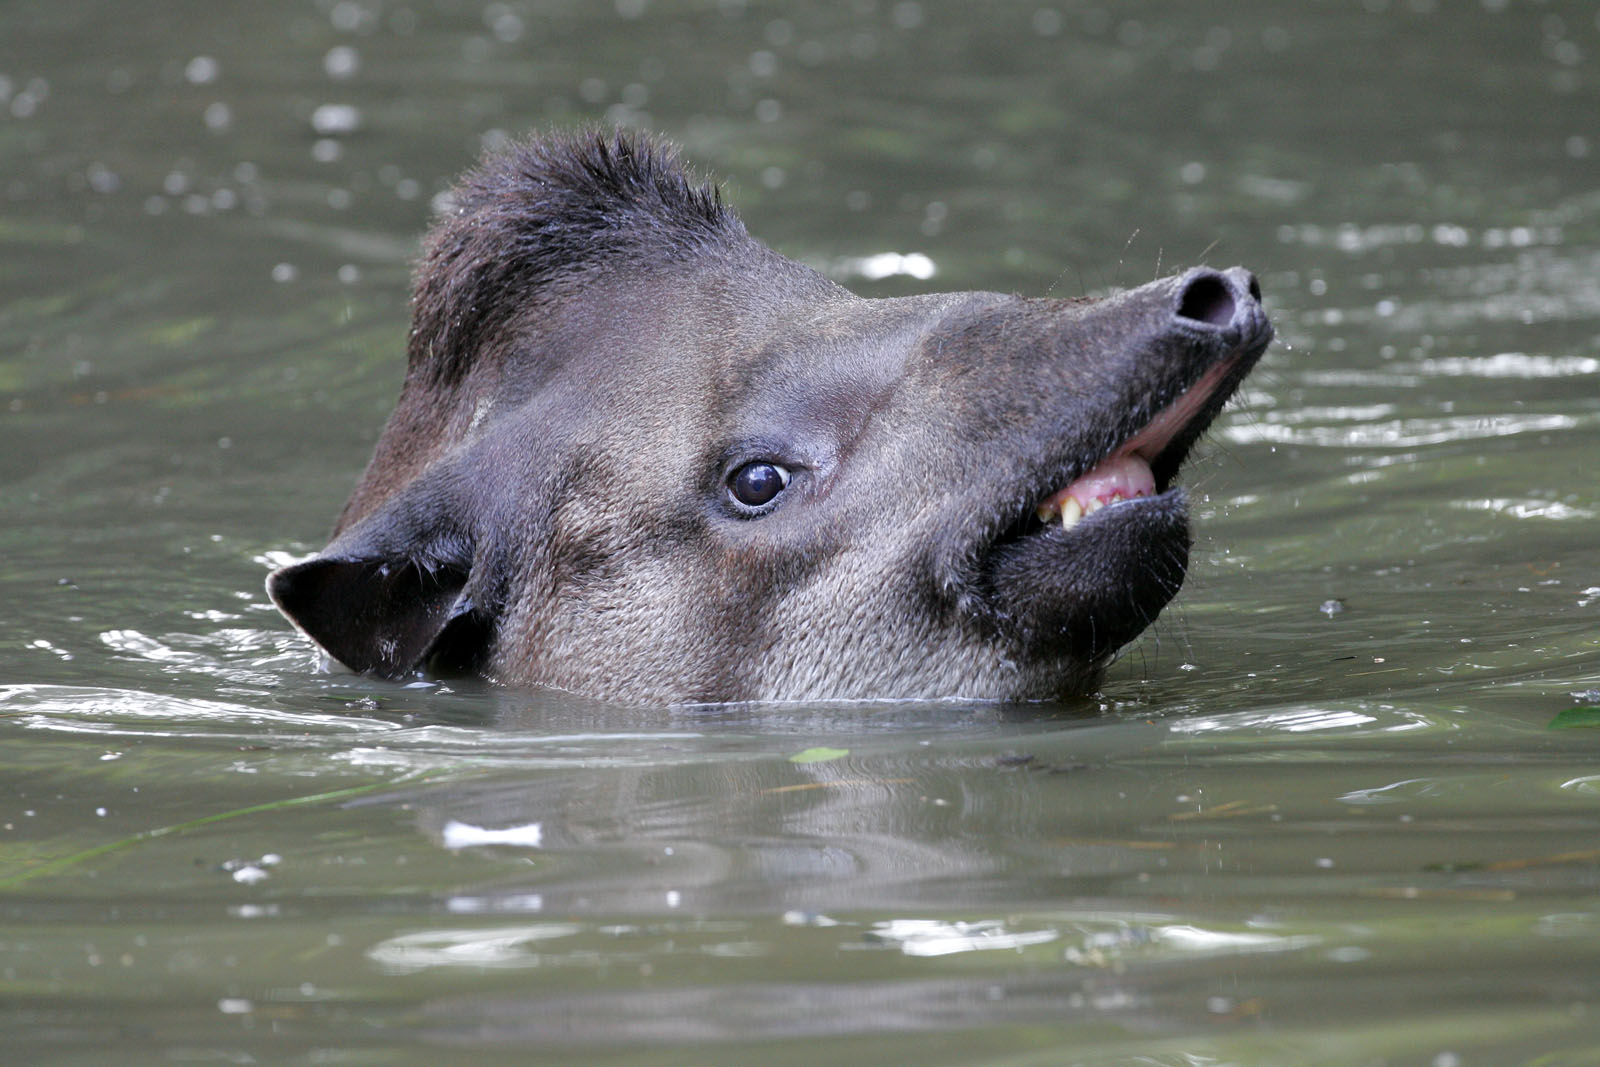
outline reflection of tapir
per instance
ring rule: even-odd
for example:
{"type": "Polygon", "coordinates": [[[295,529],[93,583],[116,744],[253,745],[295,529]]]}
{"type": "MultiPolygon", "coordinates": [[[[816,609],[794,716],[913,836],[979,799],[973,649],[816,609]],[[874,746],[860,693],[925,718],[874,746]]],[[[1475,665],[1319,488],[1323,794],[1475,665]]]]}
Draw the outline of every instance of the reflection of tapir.
{"type": "Polygon", "coordinates": [[[589,135],[540,140],[487,161],[457,189],[457,208],[432,231],[417,278],[407,374],[398,404],[328,546],[316,557],[273,573],[268,591],[289,618],[347,667],[395,679],[428,667],[636,702],[905,697],[1048,698],[1092,688],[1109,657],[1148,625],[1182,584],[1190,542],[1185,495],[1171,483],[1190,448],[1273,336],[1249,272],[1197,269],[1098,301],[1040,300],[978,292],[864,300],[756,242],[712,190],[693,183],[663,149],[633,135],[589,135]]]}

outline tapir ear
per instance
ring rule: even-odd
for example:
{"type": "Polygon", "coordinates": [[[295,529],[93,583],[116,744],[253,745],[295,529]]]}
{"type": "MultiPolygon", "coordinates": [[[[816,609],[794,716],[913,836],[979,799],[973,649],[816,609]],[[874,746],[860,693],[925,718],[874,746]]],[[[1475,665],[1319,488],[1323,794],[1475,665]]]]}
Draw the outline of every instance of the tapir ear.
{"type": "Polygon", "coordinates": [[[469,551],[440,551],[437,542],[410,554],[342,537],[318,557],[274,571],[267,580],[267,592],[282,612],[327,652],[352,670],[394,679],[406,676],[439,653],[458,665],[472,662],[477,654],[460,646],[463,638],[485,636],[467,593],[471,562],[469,551]]]}

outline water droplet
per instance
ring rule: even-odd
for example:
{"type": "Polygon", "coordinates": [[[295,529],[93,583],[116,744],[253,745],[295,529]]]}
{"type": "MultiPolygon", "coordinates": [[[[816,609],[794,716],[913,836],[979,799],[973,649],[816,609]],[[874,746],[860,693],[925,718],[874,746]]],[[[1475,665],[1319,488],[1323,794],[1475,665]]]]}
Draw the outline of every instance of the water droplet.
{"type": "Polygon", "coordinates": [[[345,44],[330,49],[323,58],[323,69],[329,77],[341,80],[350,78],[360,70],[360,56],[356,49],[345,44]]]}
{"type": "Polygon", "coordinates": [[[213,57],[202,55],[195,57],[189,61],[184,70],[184,78],[192,84],[199,85],[211,83],[216,80],[220,73],[220,65],[213,57]]]}
{"type": "Polygon", "coordinates": [[[314,110],[311,117],[311,124],[314,131],[320,135],[325,136],[354,133],[361,125],[361,111],[351,104],[322,104],[314,110]]]}
{"type": "Polygon", "coordinates": [[[226,131],[232,125],[232,116],[231,109],[228,104],[219,101],[211,103],[206,109],[203,116],[206,127],[213,132],[218,133],[226,131]]]}

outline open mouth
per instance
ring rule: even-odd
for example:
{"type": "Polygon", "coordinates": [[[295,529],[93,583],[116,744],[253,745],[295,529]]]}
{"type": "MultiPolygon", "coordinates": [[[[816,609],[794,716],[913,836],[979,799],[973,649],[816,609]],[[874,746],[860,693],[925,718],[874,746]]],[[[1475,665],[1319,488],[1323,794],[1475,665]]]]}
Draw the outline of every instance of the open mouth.
{"type": "MultiPolygon", "coordinates": [[[[1020,661],[1093,672],[1154,621],[1184,582],[1192,539],[1186,494],[1173,484],[1188,453],[1270,343],[1273,331],[1261,307],[1254,278],[1240,269],[1220,272],[1200,268],[1179,280],[1132,294],[1130,301],[1149,300],[1152,318],[1162,317],[1148,334],[1133,334],[1120,388],[1101,392],[1103,406],[1097,414],[1074,412],[1066,433],[1032,443],[1035,449],[1054,453],[1028,477],[1036,496],[1010,499],[1010,522],[981,551],[978,568],[982,599],[997,629],[1010,641],[1020,661]]],[[[1091,675],[1063,676],[1063,686],[1091,675]]]]}
{"type": "Polygon", "coordinates": [[[1046,525],[1059,523],[1063,530],[1072,530],[1082,519],[1106,507],[1150,497],[1165,491],[1187,448],[1181,444],[1179,455],[1168,452],[1182,435],[1198,422],[1208,421],[1207,410],[1214,407],[1224,384],[1240,362],[1237,356],[1215,365],[1136,433],[1087,472],[1042,501],[1036,508],[1037,518],[1046,525]],[[1158,479],[1157,468],[1166,476],[1158,479]]]}

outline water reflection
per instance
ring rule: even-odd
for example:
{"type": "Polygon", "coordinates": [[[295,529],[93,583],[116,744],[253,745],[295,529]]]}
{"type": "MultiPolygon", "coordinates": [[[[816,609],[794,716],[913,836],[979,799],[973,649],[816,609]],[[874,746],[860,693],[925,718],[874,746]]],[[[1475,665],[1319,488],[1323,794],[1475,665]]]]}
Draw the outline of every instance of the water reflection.
{"type": "Polygon", "coordinates": [[[1519,352],[1505,352],[1486,357],[1430,357],[1414,364],[1417,373],[1431,376],[1529,379],[1538,378],[1560,378],[1600,373],[1600,359],[1579,356],[1534,354],[1519,352]]]}
{"type": "MultiPolygon", "coordinates": [[[[475,929],[463,931],[424,931],[391,938],[369,949],[367,955],[387,973],[406,974],[433,968],[497,969],[559,965],[565,958],[558,948],[554,953],[541,950],[546,942],[571,937],[583,929],[576,924],[545,923],[539,924],[475,929]]],[[[599,961],[591,959],[586,961],[591,966],[599,961]]]]}
{"type": "Polygon", "coordinates": [[[451,1047],[542,1047],[592,1044],[657,1045],[663,1042],[728,1042],[803,1038],[813,1040],[867,1034],[896,1035],[945,1032],[978,1026],[1045,1022],[1058,1027],[1098,1017],[1129,1019],[1148,1004],[1145,998],[1112,978],[1085,979],[1061,974],[1026,976],[1007,974],[979,978],[937,977],[896,981],[860,980],[843,985],[820,982],[776,982],[534,997],[511,995],[453,998],[428,1005],[427,1041],[451,1047]]]}
{"type": "Polygon", "coordinates": [[[1057,939],[1060,933],[1052,929],[1021,931],[1010,929],[1004,921],[991,919],[972,922],[951,922],[927,919],[895,919],[875,923],[866,936],[873,940],[896,945],[906,956],[929,957],[977,951],[1011,950],[1048,943],[1057,939]]]}
{"type": "Polygon", "coordinates": [[[471,847],[510,846],[537,848],[542,844],[543,835],[542,824],[536,822],[497,828],[486,828],[452,820],[446,822],[440,831],[440,841],[444,848],[454,850],[471,847]]]}
{"type": "Polygon", "coordinates": [[[937,269],[932,259],[921,253],[905,254],[886,252],[867,256],[850,258],[837,261],[830,265],[829,273],[843,282],[853,277],[874,281],[901,276],[927,281],[936,275],[937,269]]]}
{"type": "Polygon", "coordinates": [[[1416,448],[1489,438],[1539,434],[1600,425],[1600,416],[1486,414],[1470,416],[1392,419],[1349,425],[1320,425],[1298,426],[1275,420],[1271,413],[1264,413],[1259,420],[1248,424],[1234,423],[1223,430],[1228,440],[1240,444],[1263,442],[1298,444],[1337,449],[1416,448]]]}
{"type": "Polygon", "coordinates": [[[1296,951],[1320,945],[1323,938],[1313,935],[1287,936],[1259,931],[1230,931],[1201,928],[1186,924],[1170,924],[1154,928],[1152,940],[1183,952],[1203,956],[1221,956],[1251,953],[1296,951]]]}
{"type": "Polygon", "coordinates": [[[316,744],[311,736],[321,734],[347,738],[390,734],[402,727],[381,721],[354,719],[346,715],[267,710],[253,704],[231,703],[220,700],[154,696],[147,692],[60,685],[17,685],[0,687],[0,703],[7,709],[9,721],[26,730],[63,734],[95,734],[104,736],[174,738],[189,737],[258,738],[264,725],[304,734],[308,746],[316,744]]]}
{"type": "Polygon", "coordinates": [[[1518,519],[1536,518],[1557,521],[1580,521],[1591,522],[1600,517],[1600,510],[1559,501],[1528,499],[1495,498],[1451,502],[1451,506],[1466,510],[1494,512],[1518,519]]]}
{"type": "Polygon", "coordinates": [[[1198,715],[1172,721],[1168,727],[1177,735],[1199,735],[1218,734],[1248,736],[1249,730],[1268,729],[1294,734],[1329,730],[1338,731],[1353,731],[1378,724],[1381,731],[1390,732],[1430,728],[1433,723],[1411,714],[1395,714],[1395,709],[1386,708],[1379,712],[1365,710],[1329,708],[1293,708],[1264,712],[1243,712],[1217,716],[1198,715]]]}
{"type": "MultiPolygon", "coordinates": [[[[1259,930],[1206,929],[1178,922],[1146,926],[1085,916],[1059,916],[1033,929],[1013,930],[1000,920],[969,922],[911,919],[792,933],[763,922],[680,922],[596,929],[557,923],[482,928],[471,931],[430,930],[394,937],[369,950],[369,958],[390,973],[413,974],[432,969],[548,971],[547,981],[573,970],[621,969],[634,972],[646,982],[701,957],[758,961],[781,949],[802,957],[816,954],[798,943],[819,942],[851,955],[865,974],[845,991],[816,984],[768,981],[694,988],[458,996],[430,1004],[431,1039],[452,1045],[491,1046],[515,1043],[536,1047],[601,1041],[628,1044],[686,1040],[720,1042],[872,1032],[936,1032],[967,1028],[980,1018],[1059,1025],[1084,1018],[1182,1010],[1133,973],[1209,959],[1312,951],[1324,942],[1321,935],[1280,935],[1259,930]],[[917,968],[890,980],[873,976],[875,948],[918,961],[917,968]],[[969,974],[941,967],[942,958],[977,952],[1012,961],[969,974]]],[[[1240,1008],[1235,997],[1209,997],[1203,1010],[1225,1016],[1240,1008]]],[[[1366,958],[1365,949],[1347,945],[1338,950],[1346,963],[1366,958]]]]}

